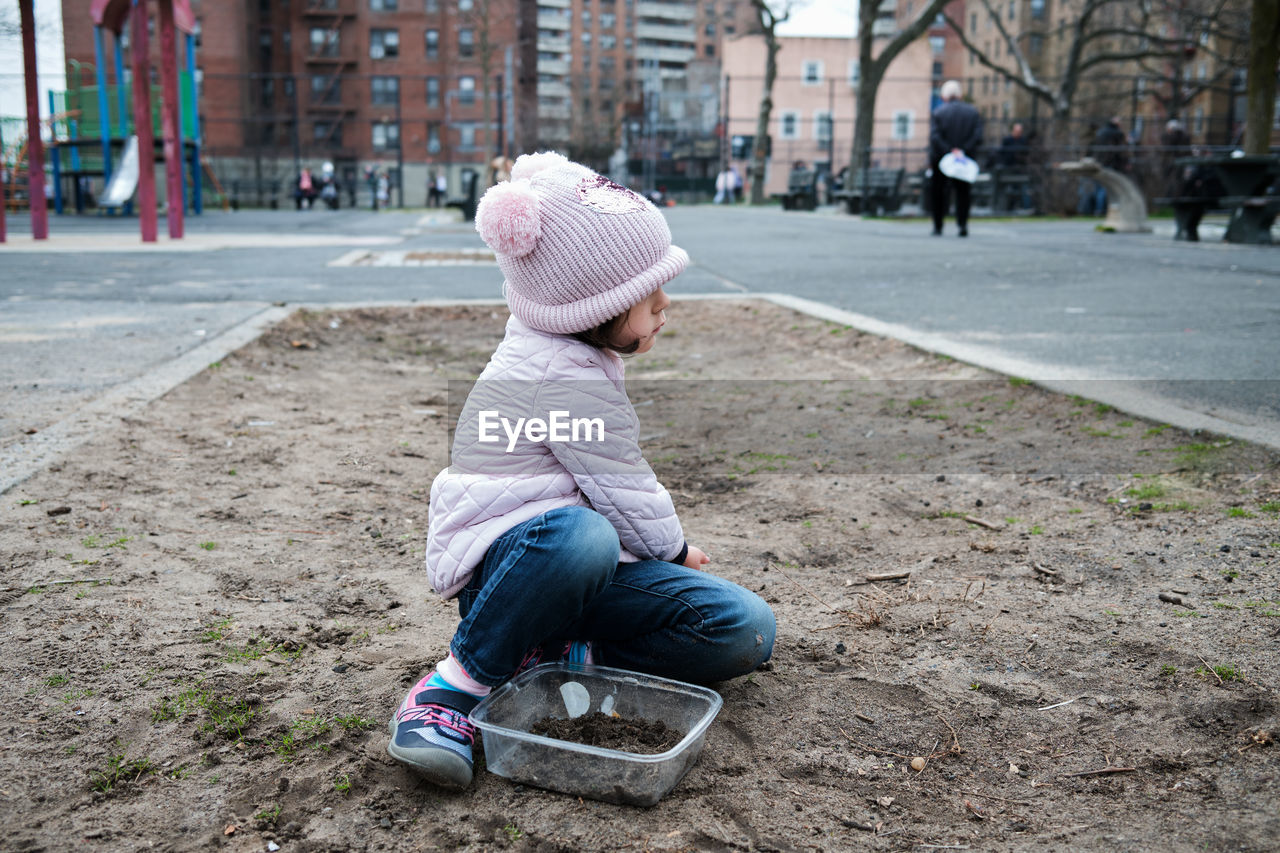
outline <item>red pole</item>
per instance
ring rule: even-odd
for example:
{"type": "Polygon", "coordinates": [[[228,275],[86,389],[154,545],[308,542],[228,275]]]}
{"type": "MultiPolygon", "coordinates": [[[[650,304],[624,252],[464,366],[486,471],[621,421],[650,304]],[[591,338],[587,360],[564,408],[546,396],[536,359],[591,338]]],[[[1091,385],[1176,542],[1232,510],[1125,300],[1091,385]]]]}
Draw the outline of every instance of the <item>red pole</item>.
{"type": "Polygon", "coordinates": [[[184,231],[183,153],[179,145],[180,104],[178,90],[173,0],[159,0],[161,64],[163,95],[162,114],[164,139],[163,143],[166,171],[167,222],[170,239],[182,239],[184,231]]]}
{"type": "Polygon", "coordinates": [[[139,163],[138,195],[142,242],[157,242],[157,208],[154,166],[154,141],[152,120],[149,54],[146,0],[134,0],[130,22],[132,34],[130,49],[133,63],[134,124],[138,143],[139,163]]]}
{"type": "Polygon", "coordinates": [[[45,181],[43,147],[40,130],[40,117],[38,103],[38,85],[33,0],[19,0],[20,17],[23,41],[25,89],[27,106],[28,155],[29,159],[28,173],[29,195],[33,239],[38,240],[48,239],[48,217],[44,186],[45,181]]]}

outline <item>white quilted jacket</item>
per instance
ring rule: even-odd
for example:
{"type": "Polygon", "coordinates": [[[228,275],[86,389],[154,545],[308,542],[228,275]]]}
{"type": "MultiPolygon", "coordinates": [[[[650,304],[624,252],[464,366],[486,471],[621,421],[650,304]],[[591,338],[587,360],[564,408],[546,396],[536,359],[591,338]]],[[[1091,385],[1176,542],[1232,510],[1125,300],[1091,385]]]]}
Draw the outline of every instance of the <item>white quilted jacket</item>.
{"type": "Polygon", "coordinates": [[[603,515],[617,531],[621,545],[619,560],[674,559],[684,550],[684,536],[670,496],[645,461],[638,446],[638,421],[625,389],[623,359],[568,337],[539,332],[511,317],[504,338],[469,395],[455,432],[451,465],[436,476],[431,489],[426,565],[434,590],[448,599],[464,588],[492,543],[511,527],[554,509],[567,506],[590,506],[603,515]],[[520,417],[554,421],[554,412],[568,412],[585,426],[573,439],[566,424],[547,436],[514,429],[520,417]],[[507,418],[507,426],[497,424],[498,416],[507,418]]]}

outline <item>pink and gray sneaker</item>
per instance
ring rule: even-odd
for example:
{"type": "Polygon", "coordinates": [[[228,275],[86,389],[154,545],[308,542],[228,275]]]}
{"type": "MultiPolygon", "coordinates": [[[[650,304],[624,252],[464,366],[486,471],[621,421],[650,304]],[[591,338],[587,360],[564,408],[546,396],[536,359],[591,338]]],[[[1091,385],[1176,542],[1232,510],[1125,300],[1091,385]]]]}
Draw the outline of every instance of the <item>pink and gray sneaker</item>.
{"type": "Polygon", "coordinates": [[[411,766],[429,780],[442,786],[464,788],[470,785],[473,777],[473,752],[476,730],[467,717],[480,699],[474,696],[442,685],[447,684],[433,671],[409,691],[390,722],[391,739],[388,745],[389,755],[411,766]]]}

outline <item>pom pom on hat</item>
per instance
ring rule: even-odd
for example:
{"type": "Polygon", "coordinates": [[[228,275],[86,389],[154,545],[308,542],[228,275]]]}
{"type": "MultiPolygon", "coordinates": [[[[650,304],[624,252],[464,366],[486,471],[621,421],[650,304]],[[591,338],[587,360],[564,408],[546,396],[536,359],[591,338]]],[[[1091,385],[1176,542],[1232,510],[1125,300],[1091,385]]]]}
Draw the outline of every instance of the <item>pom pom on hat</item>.
{"type": "Polygon", "coordinates": [[[526,180],[501,182],[490,188],[480,200],[476,213],[476,229],[486,244],[496,252],[514,258],[523,257],[534,249],[541,235],[541,213],[539,199],[526,180]]]}
{"type": "Polygon", "coordinates": [[[571,164],[565,156],[555,151],[547,151],[530,154],[520,155],[516,160],[510,172],[512,180],[528,179],[540,172],[571,164]]]}

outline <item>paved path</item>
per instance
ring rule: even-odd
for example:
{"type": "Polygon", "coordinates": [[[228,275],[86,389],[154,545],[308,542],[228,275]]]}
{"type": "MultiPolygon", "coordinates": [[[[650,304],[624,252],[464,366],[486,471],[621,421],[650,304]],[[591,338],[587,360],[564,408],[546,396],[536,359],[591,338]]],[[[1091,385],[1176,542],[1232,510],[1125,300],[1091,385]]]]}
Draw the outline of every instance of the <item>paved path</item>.
{"type": "MultiPolygon", "coordinates": [[[[1280,446],[1280,247],[1174,244],[1166,227],[1149,236],[1097,234],[1091,222],[974,222],[969,239],[929,237],[927,224],[861,220],[836,213],[700,206],[670,209],[671,229],[696,263],[669,288],[674,293],[783,293],[838,310],[832,318],[992,368],[1042,381],[1101,380],[1068,388],[1180,425],[1235,429],[1237,434],[1280,446]]],[[[10,243],[0,247],[0,448],[34,441],[25,431],[43,431],[100,398],[188,356],[188,368],[236,339],[223,336],[271,320],[278,305],[438,301],[500,297],[500,276],[493,265],[440,266],[432,253],[485,249],[472,227],[440,214],[316,210],[216,212],[187,220],[189,239],[143,247],[134,220],[54,217],[49,244],[32,243],[21,218],[9,217],[10,243]]],[[[146,382],[129,393],[145,395],[146,382]]]]}

